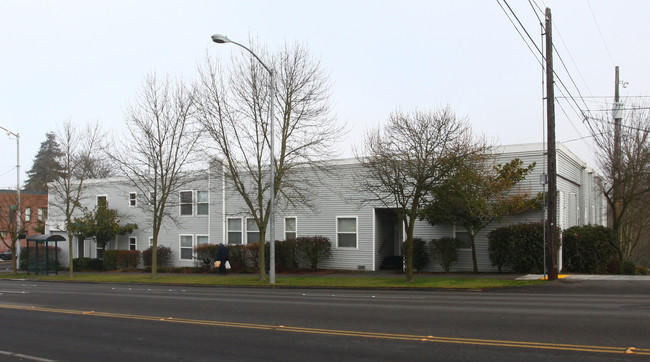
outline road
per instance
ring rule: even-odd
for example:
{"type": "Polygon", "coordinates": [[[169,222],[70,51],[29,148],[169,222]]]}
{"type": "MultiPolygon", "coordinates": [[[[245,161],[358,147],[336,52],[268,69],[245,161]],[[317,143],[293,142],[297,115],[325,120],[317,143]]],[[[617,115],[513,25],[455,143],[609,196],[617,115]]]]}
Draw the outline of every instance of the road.
{"type": "Polygon", "coordinates": [[[24,280],[0,280],[0,329],[4,338],[0,339],[0,359],[10,361],[216,361],[270,361],[399,361],[404,360],[427,361],[435,360],[482,361],[650,360],[650,282],[552,282],[543,286],[479,292],[379,290],[303,289],[201,287],[39,282],[24,280]]]}

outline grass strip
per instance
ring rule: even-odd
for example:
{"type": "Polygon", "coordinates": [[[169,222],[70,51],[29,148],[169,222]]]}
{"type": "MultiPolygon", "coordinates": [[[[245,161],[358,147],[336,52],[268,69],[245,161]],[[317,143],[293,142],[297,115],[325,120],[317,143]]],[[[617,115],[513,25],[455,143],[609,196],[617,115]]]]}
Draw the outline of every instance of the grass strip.
{"type": "MultiPolygon", "coordinates": [[[[387,277],[378,277],[366,276],[360,277],[335,274],[324,276],[276,276],[276,287],[284,287],[378,288],[467,289],[480,289],[527,286],[543,283],[543,281],[531,280],[526,281],[495,279],[489,278],[416,276],[412,281],[407,282],[403,276],[387,277]]],[[[44,276],[29,274],[7,274],[0,276],[2,278],[73,282],[121,283],[165,284],[188,285],[227,286],[269,286],[268,281],[258,281],[258,275],[231,275],[223,276],[211,274],[201,274],[197,275],[189,274],[159,274],[155,277],[150,274],[130,273],[77,273],[70,277],[66,274],[44,276]]]]}

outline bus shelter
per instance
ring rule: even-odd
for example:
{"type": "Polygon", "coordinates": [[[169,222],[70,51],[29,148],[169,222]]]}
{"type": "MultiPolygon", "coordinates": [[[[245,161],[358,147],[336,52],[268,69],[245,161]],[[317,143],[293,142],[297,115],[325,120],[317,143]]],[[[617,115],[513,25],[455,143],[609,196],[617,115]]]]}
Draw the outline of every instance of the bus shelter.
{"type": "Polygon", "coordinates": [[[66,240],[62,235],[45,234],[43,235],[33,235],[26,238],[27,243],[26,248],[26,259],[27,273],[33,272],[36,274],[42,274],[49,275],[50,272],[58,273],[59,264],[58,259],[58,242],[66,240]]]}

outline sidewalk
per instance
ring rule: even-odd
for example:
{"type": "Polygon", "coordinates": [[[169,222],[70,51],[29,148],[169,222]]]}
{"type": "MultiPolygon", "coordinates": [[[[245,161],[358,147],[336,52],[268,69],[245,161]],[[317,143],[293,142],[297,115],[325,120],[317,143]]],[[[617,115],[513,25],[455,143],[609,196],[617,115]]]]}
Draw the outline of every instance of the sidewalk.
{"type": "MultiPolygon", "coordinates": [[[[562,274],[559,276],[561,279],[574,280],[593,280],[624,281],[650,281],[650,275],[600,275],[578,274],[562,274]]],[[[517,280],[540,280],[544,278],[544,274],[528,274],[514,279],[517,280]]]]}

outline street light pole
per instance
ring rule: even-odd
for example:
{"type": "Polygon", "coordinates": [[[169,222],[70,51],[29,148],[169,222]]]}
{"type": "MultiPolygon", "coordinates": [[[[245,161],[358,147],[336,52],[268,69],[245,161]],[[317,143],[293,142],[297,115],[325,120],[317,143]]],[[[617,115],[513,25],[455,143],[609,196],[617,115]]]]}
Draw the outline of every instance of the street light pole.
{"type": "Polygon", "coordinates": [[[20,240],[21,218],[20,219],[21,209],[21,203],[20,180],[20,137],[19,133],[15,133],[10,131],[0,125],[0,129],[6,131],[7,135],[16,137],[17,157],[17,192],[16,190],[17,196],[16,229],[18,238],[17,242],[18,244],[15,251],[16,260],[20,261],[20,251],[21,247],[20,240]]]}
{"type": "MultiPolygon", "coordinates": [[[[274,106],[275,90],[274,71],[267,66],[254,52],[247,47],[241,44],[231,40],[225,36],[219,34],[215,34],[210,37],[216,44],[232,43],[246,50],[255,57],[264,68],[270,75],[271,88],[270,95],[270,156],[270,193],[269,210],[270,214],[269,221],[270,247],[269,264],[270,268],[269,273],[269,280],[270,284],[275,284],[275,250],[274,246],[275,228],[275,169],[274,142],[274,106]]],[[[260,248],[264,247],[262,244],[260,248]]]]}

